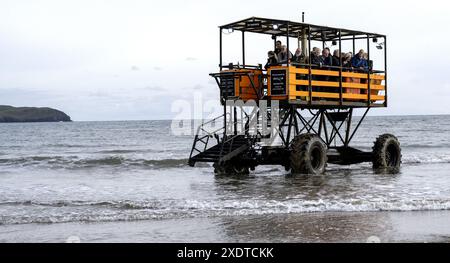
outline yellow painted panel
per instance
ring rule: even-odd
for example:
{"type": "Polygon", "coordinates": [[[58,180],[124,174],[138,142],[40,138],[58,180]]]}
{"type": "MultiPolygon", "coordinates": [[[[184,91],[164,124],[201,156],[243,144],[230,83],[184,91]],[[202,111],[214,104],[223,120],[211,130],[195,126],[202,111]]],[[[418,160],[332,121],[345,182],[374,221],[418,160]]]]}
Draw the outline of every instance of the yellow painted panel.
{"type": "MultiPolygon", "coordinates": [[[[311,84],[312,86],[329,87],[335,87],[339,88],[339,82],[321,81],[312,81],[311,84]]],[[[342,85],[343,88],[351,88],[364,89],[368,89],[368,85],[367,84],[355,83],[351,83],[343,82],[342,85]]],[[[291,79],[290,84],[294,85],[298,85],[309,86],[309,81],[307,80],[292,80],[291,79]]],[[[371,84],[371,89],[374,90],[385,90],[385,86],[381,85],[379,85],[371,84]]]]}
{"type": "Polygon", "coordinates": [[[289,96],[289,99],[294,99],[295,101],[296,97],[296,96],[292,94],[295,94],[296,90],[296,86],[294,85],[289,85],[289,94],[288,92],[289,96]]]}
{"type": "MultiPolygon", "coordinates": [[[[339,93],[316,92],[315,92],[312,92],[312,97],[319,98],[330,98],[339,99],[339,93]]],[[[367,100],[369,95],[365,94],[350,94],[344,93],[343,96],[344,99],[348,99],[367,100]]],[[[305,91],[297,91],[296,93],[295,91],[295,96],[304,96],[308,97],[309,96],[309,92],[305,91]]],[[[385,96],[373,95],[371,95],[371,100],[385,100],[385,96]]]]}
{"type": "MultiPolygon", "coordinates": [[[[339,71],[325,70],[312,69],[312,75],[331,76],[339,77],[339,71]]],[[[366,79],[368,75],[364,73],[344,72],[342,72],[342,76],[345,77],[357,78],[366,79]]],[[[308,75],[309,73],[309,69],[302,68],[290,67],[289,70],[290,73],[299,74],[303,74],[308,75]]],[[[386,76],[379,74],[371,74],[371,79],[376,80],[384,80],[386,76]]]]}

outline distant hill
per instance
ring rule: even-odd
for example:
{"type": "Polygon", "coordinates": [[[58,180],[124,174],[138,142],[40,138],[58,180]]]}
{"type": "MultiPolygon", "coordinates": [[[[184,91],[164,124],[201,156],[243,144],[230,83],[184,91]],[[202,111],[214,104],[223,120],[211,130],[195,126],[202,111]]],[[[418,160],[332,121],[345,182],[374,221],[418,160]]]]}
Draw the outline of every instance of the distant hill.
{"type": "Polygon", "coordinates": [[[72,120],[68,115],[61,111],[50,108],[45,108],[23,107],[18,107],[6,106],[0,105],[0,123],[9,122],[69,122],[72,120]]]}

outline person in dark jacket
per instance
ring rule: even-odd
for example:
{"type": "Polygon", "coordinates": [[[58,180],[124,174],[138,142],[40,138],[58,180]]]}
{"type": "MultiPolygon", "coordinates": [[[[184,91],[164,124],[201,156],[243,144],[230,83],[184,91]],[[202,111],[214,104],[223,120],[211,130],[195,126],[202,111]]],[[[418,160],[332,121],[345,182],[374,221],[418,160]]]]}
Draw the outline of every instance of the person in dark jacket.
{"type": "Polygon", "coordinates": [[[332,58],[330,54],[330,50],[329,48],[325,48],[322,52],[322,57],[321,55],[323,62],[323,64],[326,66],[333,66],[333,63],[332,58]]]}
{"type": "Polygon", "coordinates": [[[278,61],[277,57],[274,51],[269,51],[268,54],[268,59],[266,64],[265,67],[266,71],[269,67],[274,66],[275,66],[279,64],[278,61]]]}
{"type": "MultiPolygon", "coordinates": [[[[331,66],[333,66],[334,67],[330,70],[336,71],[339,71],[339,68],[341,64],[341,54],[339,49],[335,49],[333,53],[333,56],[331,56],[331,62],[332,60],[331,66]]],[[[329,77],[329,79],[330,81],[339,82],[340,77],[329,77]]]]}
{"type": "Polygon", "coordinates": [[[298,48],[295,53],[292,59],[292,63],[293,62],[301,64],[305,64],[306,62],[306,58],[303,54],[301,49],[299,48],[298,48]]]}
{"type": "MultiPolygon", "coordinates": [[[[325,48],[322,52],[322,56],[321,56],[325,70],[330,70],[329,66],[333,66],[333,62],[332,57],[330,53],[330,49],[329,48],[325,48]]],[[[322,81],[333,81],[333,78],[329,76],[323,75],[324,76],[319,76],[319,80],[322,81]]],[[[321,87],[319,90],[323,92],[332,92],[333,89],[328,87],[321,87]]]]}
{"type": "Polygon", "coordinates": [[[314,47],[311,53],[310,58],[309,58],[312,65],[315,66],[322,67],[324,63],[324,62],[321,56],[320,55],[321,51],[320,48],[314,47]]]}
{"type": "Polygon", "coordinates": [[[286,46],[284,44],[281,48],[281,52],[279,53],[278,54],[278,63],[281,64],[288,64],[292,58],[293,56],[292,52],[288,51],[286,46]]]}
{"type": "Polygon", "coordinates": [[[342,67],[346,69],[351,70],[352,66],[352,54],[350,53],[345,53],[343,56],[342,63],[342,67]]]}
{"type": "Polygon", "coordinates": [[[340,66],[340,58],[341,54],[339,49],[335,49],[337,50],[334,50],[332,58],[332,66],[340,66]]]}
{"type": "MultiPolygon", "coordinates": [[[[323,66],[324,62],[321,55],[321,49],[316,47],[314,47],[310,55],[309,60],[313,68],[320,68],[323,66]]],[[[321,80],[320,77],[321,76],[313,75],[312,76],[312,80],[321,80]]],[[[313,91],[319,91],[322,89],[319,87],[313,87],[313,91]]]]}
{"type": "Polygon", "coordinates": [[[369,67],[367,59],[364,58],[364,50],[361,49],[352,59],[351,63],[353,68],[364,71],[368,71],[369,67]]]}
{"type": "Polygon", "coordinates": [[[279,41],[276,41],[274,53],[278,56],[279,52],[280,53],[282,49],[282,42],[278,40],[279,41]]]}

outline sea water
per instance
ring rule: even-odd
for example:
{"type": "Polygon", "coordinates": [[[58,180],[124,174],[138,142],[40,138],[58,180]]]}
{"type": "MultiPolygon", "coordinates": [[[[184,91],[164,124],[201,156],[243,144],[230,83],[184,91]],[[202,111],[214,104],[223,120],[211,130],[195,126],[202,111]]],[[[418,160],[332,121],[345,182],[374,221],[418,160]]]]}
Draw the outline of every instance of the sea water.
{"type": "MultiPolygon", "coordinates": [[[[65,224],[71,224],[70,230],[89,228],[92,224],[105,223],[123,223],[122,227],[132,227],[139,222],[144,222],[146,226],[164,225],[171,226],[172,232],[160,238],[165,241],[189,241],[187,229],[203,225],[202,235],[197,236],[197,241],[218,241],[235,240],[217,228],[225,221],[232,222],[237,219],[254,220],[252,224],[247,222],[247,236],[256,235],[250,226],[255,223],[261,230],[270,218],[282,218],[319,216],[322,223],[327,214],[358,213],[382,213],[388,211],[450,211],[450,116],[410,116],[406,117],[368,117],[359,130],[352,143],[354,147],[369,151],[378,135],[389,133],[396,135],[401,143],[403,158],[400,174],[377,174],[371,168],[371,164],[344,166],[329,165],[324,176],[292,176],[281,167],[275,166],[259,167],[248,176],[215,176],[211,166],[207,164],[191,168],[187,163],[194,136],[176,136],[171,134],[171,121],[142,121],[0,124],[0,241],[58,241],[56,232],[41,236],[39,228],[52,226],[56,229],[65,224]],[[181,222],[184,227],[175,226],[181,222]]],[[[138,236],[121,236],[128,241],[158,241],[158,235],[153,232],[146,239],[138,236]]],[[[301,227],[297,224],[293,224],[285,233],[294,233],[301,227]]],[[[119,236],[115,239],[107,236],[99,241],[122,241],[119,236]]],[[[270,236],[255,240],[262,241],[279,240],[270,236]]],[[[288,236],[280,241],[298,240],[288,236]]]]}

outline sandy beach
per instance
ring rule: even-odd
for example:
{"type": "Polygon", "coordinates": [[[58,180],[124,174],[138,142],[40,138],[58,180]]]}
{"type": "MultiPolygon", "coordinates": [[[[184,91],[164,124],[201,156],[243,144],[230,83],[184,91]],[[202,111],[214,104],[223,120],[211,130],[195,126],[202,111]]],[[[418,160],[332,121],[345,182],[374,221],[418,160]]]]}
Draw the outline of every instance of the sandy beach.
{"type": "Polygon", "coordinates": [[[450,211],[419,211],[417,212],[382,212],[360,213],[328,213],[294,214],[260,216],[177,219],[128,222],[84,223],[38,224],[0,226],[1,237],[0,242],[52,242],[59,243],[74,240],[87,243],[94,242],[130,242],[134,243],[149,242],[251,242],[364,242],[371,240],[386,242],[450,242],[450,211]]]}

